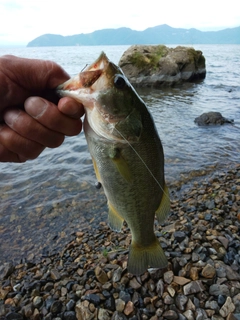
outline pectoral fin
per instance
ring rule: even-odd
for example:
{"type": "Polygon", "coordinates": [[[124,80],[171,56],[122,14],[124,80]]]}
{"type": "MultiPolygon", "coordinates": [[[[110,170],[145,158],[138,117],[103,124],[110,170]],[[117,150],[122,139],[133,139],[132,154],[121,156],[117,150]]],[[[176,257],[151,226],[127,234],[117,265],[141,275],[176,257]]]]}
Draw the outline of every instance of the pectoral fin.
{"type": "Polygon", "coordinates": [[[122,227],[124,220],[114,207],[112,205],[108,200],[109,213],[108,217],[109,225],[114,231],[120,231],[122,227]]]}
{"type": "Polygon", "coordinates": [[[127,182],[131,182],[133,178],[133,175],[130,169],[128,164],[122,155],[120,150],[116,148],[110,152],[109,155],[111,159],[116,167],[118,171],[121,175],[127,182]]]}
{"type": "Polygon", "coordinates": [[[157,218],[158,222],[160,223],[164,221],[168,215],[170,211],[170,203],[169,192],[167,187],[165,183],[164,186],[163,194],[159,208],[155,211],[157,218]]]}

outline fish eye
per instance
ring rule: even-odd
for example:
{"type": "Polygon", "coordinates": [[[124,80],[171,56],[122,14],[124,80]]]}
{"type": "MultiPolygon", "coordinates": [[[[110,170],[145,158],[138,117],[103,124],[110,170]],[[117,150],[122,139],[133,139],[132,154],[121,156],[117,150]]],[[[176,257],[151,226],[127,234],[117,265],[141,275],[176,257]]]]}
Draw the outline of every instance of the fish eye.
{"type": "Polygon", "coordinates": [[[126,83],[126,82],[123,76],[118,74],[118,75],[115,76],[114,81],[114,86],[118,89],[123,89],[125,87],[126,83]]]}

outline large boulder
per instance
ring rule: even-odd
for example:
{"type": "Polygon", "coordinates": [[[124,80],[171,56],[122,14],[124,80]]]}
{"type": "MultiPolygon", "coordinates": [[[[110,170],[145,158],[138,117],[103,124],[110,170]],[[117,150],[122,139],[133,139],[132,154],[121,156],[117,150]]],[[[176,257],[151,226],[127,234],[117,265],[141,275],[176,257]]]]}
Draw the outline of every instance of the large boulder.
{"type": "Polygon", "coordinates": [[[222,125],[228,123],[232,124],[234,121],[235,120],[224,118],[220,112],[207,112],[209,113],[204,113],[198,117],[194,120],[195,123],[200,126],[215,125],[222,125]]]}
{"type": "Polygon", "coordinates": [[[163,86],[172,86],[176,84],[180,84],[187,81],[194,81],[205,78],[206,74],[205,63],[205,59],[200,50],[195,50],[194,48],[179,46],[175,48],[169,48],[163,45],[133,45],[124,52],[119,62],[119,65],[132,84],[136,87],[153,87],[157,88],[163,86]]]}

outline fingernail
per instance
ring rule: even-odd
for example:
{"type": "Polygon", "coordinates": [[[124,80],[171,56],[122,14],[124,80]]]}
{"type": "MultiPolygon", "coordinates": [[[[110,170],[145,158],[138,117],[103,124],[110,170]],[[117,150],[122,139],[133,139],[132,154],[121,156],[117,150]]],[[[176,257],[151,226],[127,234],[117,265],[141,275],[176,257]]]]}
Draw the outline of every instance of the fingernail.
{"type": "Polygon", "coordinates": [[[4,120],[6,124],[10,127],[12,127],[17,120],[19,116],[21,111],[16,109],[12,110],[7,110],[4,114],[4,120]]]}
{"type": "Polygon", "coordinates": [[[42,116],[45,111],[47,107],[47,104],[45,100],[39,97],[30,97],[25,101],[24,105],[26,112],[30,115],[35,118],[38,118],[42,116]]]}

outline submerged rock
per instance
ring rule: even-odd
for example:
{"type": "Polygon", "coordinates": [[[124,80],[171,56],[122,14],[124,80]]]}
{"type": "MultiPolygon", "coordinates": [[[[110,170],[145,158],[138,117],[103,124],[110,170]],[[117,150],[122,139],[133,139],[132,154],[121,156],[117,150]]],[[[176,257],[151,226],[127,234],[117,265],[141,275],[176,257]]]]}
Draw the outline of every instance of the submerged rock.
{"type": "Polygon", "coordinates": [[[200,126],[213,125],[222,125],[226,123],[228,123],[232,124],[234,121],[235,120],[230,120],[226,118],[224,118],[220,112],[207,112],[209,113],[204,113],[198,117],[194,120],[195,123],[200,126]]]}
{"type": "Polygon", "coordinates": [[[205,78],[206,74],[205,62],[205,58],[200,50],[193,49],[195,48],[179,46],[175,48],[169,48],[163,45],[134,45],[125,51],[120,60],[119,65],[123,70],[125,74],[133,85],[137,87],[153,87],[157,88],[163,86],[171,86],[185,82],[194,81],[205,78]]]}

